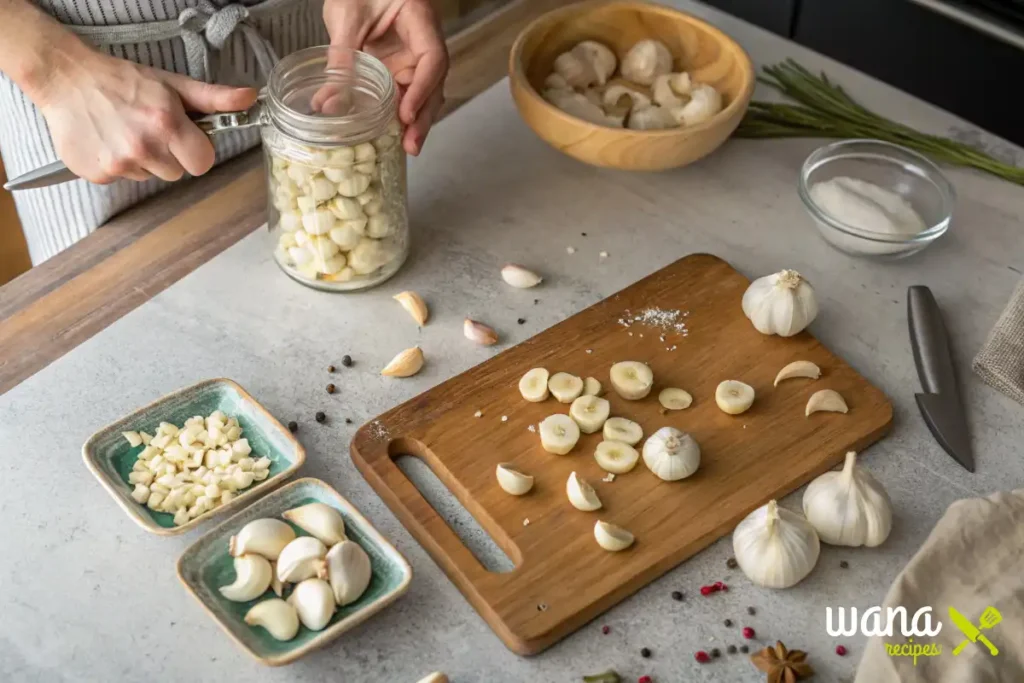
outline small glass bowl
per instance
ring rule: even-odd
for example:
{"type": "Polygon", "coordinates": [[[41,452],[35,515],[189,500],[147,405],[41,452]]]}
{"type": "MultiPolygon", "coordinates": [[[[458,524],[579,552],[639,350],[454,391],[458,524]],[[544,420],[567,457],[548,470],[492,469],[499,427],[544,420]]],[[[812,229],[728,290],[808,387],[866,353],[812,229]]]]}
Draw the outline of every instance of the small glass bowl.
{"type": "Polygon", "coordinates": [[[824,239],[837,249],[850,255],[879,260],[893,260],[906,257],[924,249],[948,230],[955,199],[955,189],[936,165],[923,155],[895,144],[874,140],[847,140],[830,144],[818,149],[809,156],[803,165],[798,185],[799,195],[824,239]],[[825,213],[811,197],[810,189],[814,184],[845,176],[872,183],[896,193],[910,203],[929,228],[912,235],[892,235],[867,230],[844,223],[825,213]]]}

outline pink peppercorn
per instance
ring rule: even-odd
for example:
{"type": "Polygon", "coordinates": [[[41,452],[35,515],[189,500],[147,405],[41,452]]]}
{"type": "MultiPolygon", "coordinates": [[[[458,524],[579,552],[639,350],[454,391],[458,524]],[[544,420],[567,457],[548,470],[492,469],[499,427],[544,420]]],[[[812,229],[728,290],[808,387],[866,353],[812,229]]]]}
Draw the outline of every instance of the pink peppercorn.
{"type": "Polygon", "coordinates": [[[719,591],[727,589],[726,588],[724,583],[720,581],[716,581],[712,586],[712,587],[715,591],[719,591]]]}
{"type": "Polygon", "coordinates": [[[842,656],[846,655],[847,653],[847,649],[842,645],[840,645],[836,647],[835,651],[837,655],[842,656]]]}
{"type": "Polygon", "coordinates": [[[710,660],[710,656],[707,652],[703,651],[699,651],[695,653],[695,660],[700,663],[706,663],[710,660]]]}
{"type": "Polygon", "coordinates": [[[714,590],[712,586],[703,586],[699,589],[702,596],[707,596],[711,594],[714,590]]]}
{"type": "Polygon", "coordinates": [[[638,679],[638,683],[652,683],[652,680],[650,676],[646,675],[643,676],[642,676],[638,679]]]}
{"type": "Polygon", "coordinates": [[[742,630],[742,636],[747,639],[752,639],[756,636],[754,629],[750,627],[744,627],[742,630]]]}
{"type": "Polygon", "coordinates": [[[606,625],[605,625],[601,628],[602,633],[606,635],[610,633],[610,627],[606,625]]]}

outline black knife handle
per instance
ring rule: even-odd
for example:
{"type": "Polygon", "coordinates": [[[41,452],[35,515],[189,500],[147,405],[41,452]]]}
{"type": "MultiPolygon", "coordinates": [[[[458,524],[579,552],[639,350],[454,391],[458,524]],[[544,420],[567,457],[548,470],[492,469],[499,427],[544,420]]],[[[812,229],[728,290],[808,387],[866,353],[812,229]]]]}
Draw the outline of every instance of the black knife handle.
{"type": "Polygon", "coordinates": [[[947,334],[938,305],[930,289],[925,286],[911,286],[908,290],[908,316],[911,343],[914,359],[924,392],[931,393],[956,392],[956,384],[947,334]]]}

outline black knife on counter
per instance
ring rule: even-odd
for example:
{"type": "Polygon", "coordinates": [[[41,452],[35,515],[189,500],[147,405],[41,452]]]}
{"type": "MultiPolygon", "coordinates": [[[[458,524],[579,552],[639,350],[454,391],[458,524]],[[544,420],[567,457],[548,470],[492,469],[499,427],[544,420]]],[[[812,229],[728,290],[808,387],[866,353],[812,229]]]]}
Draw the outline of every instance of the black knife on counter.
{"type": "Polygon", "coordinates": [[[958,386],[947,334],[938,305],[930,289],[925,286],[911,286],[908,291],[908,318],[912,351],[923,391],[915,396],[924,420],[937,441],[949,455],[971,473],[975,468],[964,408],[958,386]]]}

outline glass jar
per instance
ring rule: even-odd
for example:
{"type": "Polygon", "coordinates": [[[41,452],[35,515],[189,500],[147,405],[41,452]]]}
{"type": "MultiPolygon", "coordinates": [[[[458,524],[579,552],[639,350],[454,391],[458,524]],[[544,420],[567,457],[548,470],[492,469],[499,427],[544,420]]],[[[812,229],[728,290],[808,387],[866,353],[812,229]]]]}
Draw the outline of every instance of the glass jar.
{"type": "Polygon", "coordinates": [[[368,54],[337,47],[313,47],[289,55],[275,65],[262,98],[261,126],[268,182],[268,226],[275,260],[288,276],[305,285],[324,290],[352,290],[370,287],[389,279],[403,264],[409,252],[406,164],[397,114],[397,88],[385,64],[368,54]]]}

